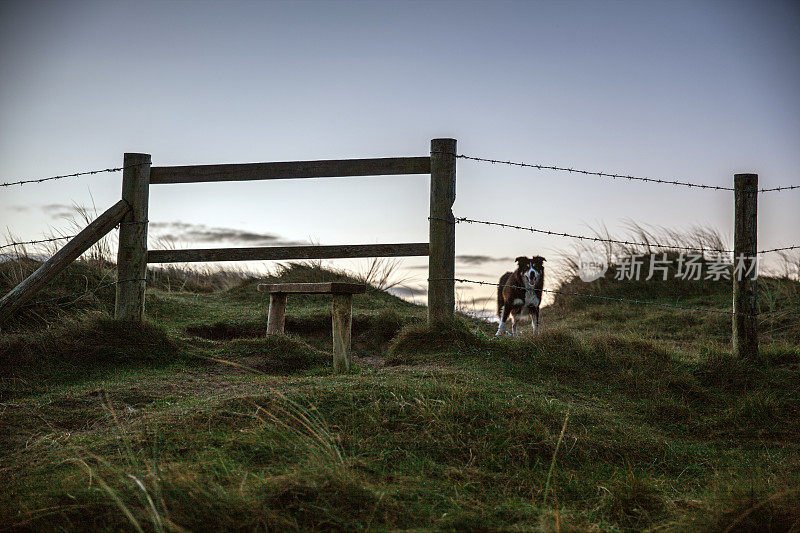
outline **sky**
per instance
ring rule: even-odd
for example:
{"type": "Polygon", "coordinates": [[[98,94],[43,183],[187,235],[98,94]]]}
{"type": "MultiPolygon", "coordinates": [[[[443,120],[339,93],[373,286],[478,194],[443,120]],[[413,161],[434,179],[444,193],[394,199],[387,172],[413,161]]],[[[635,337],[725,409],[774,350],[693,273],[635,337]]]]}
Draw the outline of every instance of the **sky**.
{"type": "MultiPolygon", "coordinates": [[[[428,155],[431,138],[453,137],[465,155],[730,186],[735,172],[755,172],[764,187],[800,184],[800,2],[563,1],[554,2],[0,2],[0,183],[119,166],[124,152],[150,153],[155,166],[428,155]]],[[[427,241],[428,176],[397,176],[151,186],[150,194],[150,247],[170,241],[181,247],[247,246],[307,242],[330,244],[427,241]]],[[[455,215],[584,235],[603,225],[622,238],[629,222],[684,231],[697,226],[716,229],[731,242],[733,194],[458,160],[455,215]]],[[[120,198],[121,174],[109,173],[0,189],[0,230],[18,240],[36,239],[61,230],[69,232],[73,206],[94,206],[99,214],[120,198]]],[[[457,226],[457,276],[496,281],[518,255],[544,255],[555,270],[558,256],[574,244],[566,238],[464,224],[457,226]]],[[[800,190],[762,194],[759,199],[759,249],[800,244],[800,190]]],[[[425,258],[407,258],[401,270],[419,301],[426,277],[425,258]]],[[[459,286],[460,299],[491,299],[492,287],[459,286]]],[[[348,269],[364,263],[343,262],[348,269]]]]}

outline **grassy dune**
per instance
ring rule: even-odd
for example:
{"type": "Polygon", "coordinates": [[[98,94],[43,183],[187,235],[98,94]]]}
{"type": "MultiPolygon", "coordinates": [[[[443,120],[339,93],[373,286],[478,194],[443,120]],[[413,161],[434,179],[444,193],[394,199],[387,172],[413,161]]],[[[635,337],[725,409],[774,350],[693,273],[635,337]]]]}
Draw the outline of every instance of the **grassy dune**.
{"type": "MultiPolygon", "coordinates": [[[[543,311],[541,334],[495,341],[492,326],[462,316],[454,326],[425,327],[425,310],[376,289],[354,298],[355,369],[344,375],[331,374],[329,301],[316,296],[289,297],[286,337],[266,338],[266,301],[247,276],[155,275],[148,289],[148,323],[136,325],[112,321],[113,286],[75,300],[74,294],[113,279],[111,265],[80,263],[72,267],[0,335],[0,465],[5,488],[0,494],[0,528],[19,530],[310,530],[789,531],[800,527],[800,313],[776,313],[763,320],[762,357],[752,361],[735,360],[728,354],[729,317],[565,296],[543,311]]],[[[730,301],[728,283],[633,285],[606,280],[587,285],[573,279],[563,290],[724,308],[730,301]]],[[[800,303],[800,282],[765,278],[762,309],[774,309],[800,303]]],[[[276,275],[275,281],[341,279],[343,275],[308,266],[293,266],[276,275]]],[[[6,289],[16,274],[7,269],[33,266],[3,264],[6,289]]]]}

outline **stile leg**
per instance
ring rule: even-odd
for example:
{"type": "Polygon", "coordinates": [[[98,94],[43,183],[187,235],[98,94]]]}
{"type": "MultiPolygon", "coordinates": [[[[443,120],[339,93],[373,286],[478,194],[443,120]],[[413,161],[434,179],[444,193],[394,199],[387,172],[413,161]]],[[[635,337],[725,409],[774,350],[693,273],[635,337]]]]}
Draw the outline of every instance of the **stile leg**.
{"type": "Polygon", "coordinates": [[[285,318],[285,312],[287,297],[286,293],[271,293],[268,315],[267,335],[280,334],[284,334],[285,318]]]}
{"type": "Polygon", "coordinates": [[[332,325],[333,347],[333,357],[334,371],[339,372],[346,371],[350,365],[349,356],[351,340],[352,308],[352,294],[334,294],[332,302],[332,325]]]}

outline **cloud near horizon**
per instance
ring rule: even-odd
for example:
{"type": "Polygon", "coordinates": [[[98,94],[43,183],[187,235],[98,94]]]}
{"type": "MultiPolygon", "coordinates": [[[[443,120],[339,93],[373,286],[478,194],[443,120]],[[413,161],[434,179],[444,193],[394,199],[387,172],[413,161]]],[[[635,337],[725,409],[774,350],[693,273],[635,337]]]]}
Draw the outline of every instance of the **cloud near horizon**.
{"type": "MultiPolygon", "coordinates": [[[[456,255],[456,262],[462,265],[469,266],[479,266],[487,263],[508,262],[514,263],[511,257],[495,257],[487,255],[467,254],[456,255]]],[[[418,270],[427,270],[429,265],[412,265],[406,267],[407,269],[418,270]]]]}
{"type": "Polygon", "coordinates": [[[307,243],[299,241],[286,240],[277,235],[266,233],[259,233],[232,228],[214,227],[201,224],[194,224],[175,221],[177,222],[150,222],[149,228],[154,239],[179,242],[216,242],[220,241],[229,243],[253,245],[298,245],[307,243]]]}
{"type": "Polygon", "coordinates": [[[427,288],[423,287],[412,287],[404,285],[400,285],[392,288],[387,291],[401,297],[418,296],[427,296],[427,288]]]}
{"type": "Polygon", "coordinates": [[[56,219],[65,218],[69,219],[82,212],[88,210],[87,207],[74,204],[69,205],[69,204],[54,203],[43,205],[40,208],[43,212],[52,218],[56,219]]]}
{"type": "Polygon", "coordinates": [[[514,261],[509,257],[494,257],[486,255],[470,255],[467,254],[463,255],[456,255],[456,262],[466,265],[474,266],[492,262],[497,262],[514,261]]]}
{"type": "Polygon", "coordinates": [[[470,303],[479,304],[485,304],[494,303],[498,300],[494,297],[474,297],[470,298],[470,303]]]}

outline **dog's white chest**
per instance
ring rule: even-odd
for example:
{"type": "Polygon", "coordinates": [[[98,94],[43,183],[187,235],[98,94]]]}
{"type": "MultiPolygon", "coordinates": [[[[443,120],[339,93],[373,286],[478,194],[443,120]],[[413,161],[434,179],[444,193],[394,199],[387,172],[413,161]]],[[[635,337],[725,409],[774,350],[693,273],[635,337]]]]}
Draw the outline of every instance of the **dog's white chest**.
{"type": "Polygon", "coordinates": [[[526,289],[525,296],[525,306],[528,307],[532,306],[533,307],[538,307],[540,302],[538,298],[533,289],[526,289]]]}

